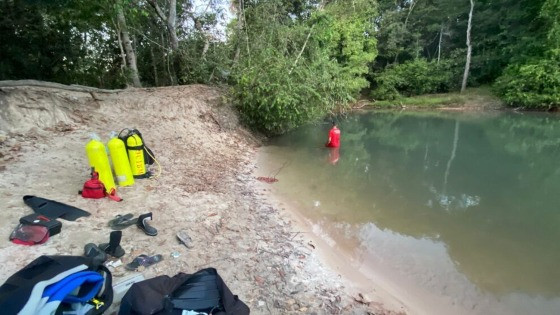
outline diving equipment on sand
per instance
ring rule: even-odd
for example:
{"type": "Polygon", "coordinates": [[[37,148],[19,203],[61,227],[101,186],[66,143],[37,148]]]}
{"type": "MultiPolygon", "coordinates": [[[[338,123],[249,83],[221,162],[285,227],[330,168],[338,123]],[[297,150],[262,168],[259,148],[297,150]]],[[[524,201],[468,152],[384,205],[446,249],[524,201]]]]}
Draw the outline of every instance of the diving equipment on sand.
{"type": "Polygon", "coordinates": [[[127,143],[128,155],[131,169],[132,173],[135,178],[142,178],[146,177],[146,168],[144,160],[144,146],[141,138],[137,134],[133,134],[127,138],[127,143]]]}
{"type": "Polygon", "coordinates": [[[84,210],[56,201],[30,195],[24,195],[23,198],[24,203],[33,209],[34,212],[45,216],[52,219],[60,218],[65,220],[74,221],[81,217],[90,216],[90,213],[84,210]]]}
{"type": "Polygon", "coordinates": [[[114,134],[112,134],[108,144],[110,155],[114,170],[118,185],[121,186],[130,186],[134,184],[134,180],[129,159],[126,148],[125,143],[114,134]]]}
{"type": "Polygon", "coordinates": [[[151,172],[147,171],[146,165],[152,165],[156,161],[152,151],[144,143],[141,133],[136,129],[122,129],[118,136],[126,145],[131,170],[134,178],[148,178],[152,176],[151,172]]]}
{"type": "Polygon", "coordinates": [[[93,134],[90,141],[86,145],[85,147],[90,166],[99,174],[99,179],[104,185],[107,193],[110,194],[115,190],[115,184],[106,149],[104,144],[102,143],[97,135],[93,134]]]}

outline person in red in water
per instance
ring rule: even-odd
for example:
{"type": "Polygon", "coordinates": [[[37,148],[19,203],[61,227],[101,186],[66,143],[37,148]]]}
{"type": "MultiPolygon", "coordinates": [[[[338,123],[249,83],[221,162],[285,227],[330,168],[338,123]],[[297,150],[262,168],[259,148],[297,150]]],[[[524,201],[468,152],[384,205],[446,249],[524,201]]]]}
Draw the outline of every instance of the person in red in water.
{"type": "Polygon", "coordinates": [[[337,123],[333,121],[332,123],[332,127],[329,132],[329,137],[326,146],[332,148],[338,148],[340,145],[340,136],[341,134],[340,129],[337,128],[336,124],[337,123]]]}

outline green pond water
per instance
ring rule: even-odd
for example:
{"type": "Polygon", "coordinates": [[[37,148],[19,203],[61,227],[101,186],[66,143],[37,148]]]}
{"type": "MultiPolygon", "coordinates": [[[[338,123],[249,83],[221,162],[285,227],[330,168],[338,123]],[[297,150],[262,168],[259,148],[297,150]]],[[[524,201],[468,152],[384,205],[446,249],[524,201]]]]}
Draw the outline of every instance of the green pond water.
{"type": "Polygon", "coordinates": [[[313,225],[314,231],[322,236],[336,249],[345,245],[357,259],[354,267],[363,270],[370,269],[397,287],[408,288],[404,295],[417,300],[425,313],[506,314],[560,314],[560,116],[544,114],[493,113],[444,113],[366,112],[351,115],[338,121],[342,132],[341,147],[338,151],[322,147],[326,140],[330,125],[326,123],[306,126],[281,137],[272,139],[264,150],[267,160],[269,176],[275,175],[279,180],[274,187],[280,195],[288,198],[313,225]]]}

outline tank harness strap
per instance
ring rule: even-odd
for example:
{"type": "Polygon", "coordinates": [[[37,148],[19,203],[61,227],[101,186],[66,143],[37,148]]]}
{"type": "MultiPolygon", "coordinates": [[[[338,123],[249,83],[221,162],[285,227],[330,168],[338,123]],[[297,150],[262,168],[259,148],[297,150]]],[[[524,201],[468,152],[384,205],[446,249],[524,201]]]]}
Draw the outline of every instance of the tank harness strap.
{"type": "Polygon", "coordinates": [[[116,195],[116,189],[114,188],[113,187],[109,193],[106,193],[106,196],[111,199],[118,202],[121,202],[123,199],[116,195]]]}
{"type": "Polygon", "coordinates": [[[128,148],[126,149],[133,150],[142,150],[144,149],[144,145],[134,146],[127,146],[129,145],[125,146],[128,148]]]}
{"type": "Polygon", "coordinates": [[[149,171],[145,171],[147,172],[141,175],[133,175],[134,178],[137,179],[151,178],[152,177],[152,173],[149,171]]]}

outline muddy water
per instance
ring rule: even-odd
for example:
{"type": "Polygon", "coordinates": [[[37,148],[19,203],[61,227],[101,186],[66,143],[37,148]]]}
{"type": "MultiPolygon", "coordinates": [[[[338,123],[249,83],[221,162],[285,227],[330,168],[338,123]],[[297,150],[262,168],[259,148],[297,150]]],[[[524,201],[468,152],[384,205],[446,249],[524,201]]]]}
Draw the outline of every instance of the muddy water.
{"type": "Polygon", "coordinates": [[[310,125],[270,141],[264,151],[267,163],[262,175],[275,176],[279,181],[273,184],[277,194],[295,206],[313,225],[314,232],[326,240],[333,250],[348,252],[352,257],[352,268],[360,270],[374,281],[382,281],[392,287],[394,292],[419,313],[434,314],[560,314],[560,117],[541,114],[470,114],[368,112],[352,115],[338,122],[342,133],[341,148],[337,150],[324,148],[329,124],[310,125]]]}

